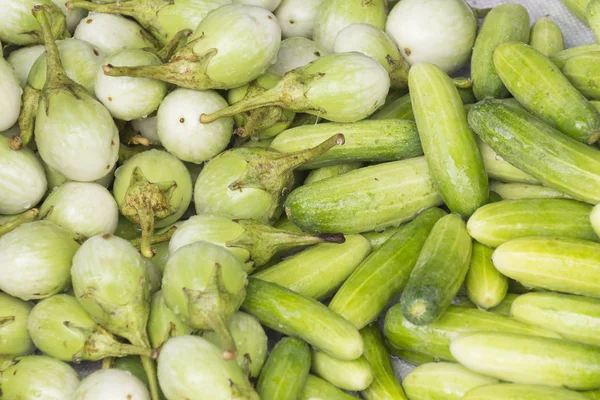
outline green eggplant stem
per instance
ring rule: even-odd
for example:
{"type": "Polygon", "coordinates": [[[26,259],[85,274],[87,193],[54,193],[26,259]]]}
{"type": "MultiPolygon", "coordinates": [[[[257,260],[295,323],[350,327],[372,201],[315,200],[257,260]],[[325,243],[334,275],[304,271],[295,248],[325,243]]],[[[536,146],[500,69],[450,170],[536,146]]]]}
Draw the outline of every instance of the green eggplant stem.
{"type": "MultiPolygon", "coordinates": [[[[163,233],[158,235],[152,235],[149,242],[151,246],[152,245],[157,244],[169,241],[177,229],[178,228],[174,226],[170,228],[170,229],[163,233]]],[[[137,238],[129,241],[137,248],[140,248],[142,242],[142,238],[137,238]]]]}
{"type": "Polygon", "coordinates": [[[281,100],[281,92],[277,90],[277,86],[272,89],[268,90],[257,96],[249,98],[246,98],[229,106],[210,114],[201,114],[200,119],[200,123],[207,124],[213,122],[220,118],[228,117],[263,107],[274,106],[278,106],[283,108],[287,105],[281,100]]]}
{"type": "Polygon", "coordinates": [[[165,150],[160,146],[151,145],[145,146],[141,144],[130,146],[125,145],[121,142],[119,150],[119,163],[122,164],[129,159],[138,154],[150,150],[154,149],[161,150],[165,150]]]}
{"type": "Polygon", "coordinates": [[[20,131],[19,136],[14,136],[9,139],[9,146],[14,150],[20,150],[23,146],[27,146],[33,137],[35,116],[37,112],[42,94],[40,90],[35,89],[30,86],[25,86],[22,96],[23,104],[18,120],[19,130],[20,131]]]}
{"type": "Polygon", "coordinates": [[[180,31],[163,47],[157,52],[157,56],[164,62],[168,62],[168,61],[173,55],[179,47],[193,32],[189,29],[185,29],[180,31]]]}
{"type": "Polygon", "coordinates": [[[455,87],[459,89],[467,89],[472,87],[472,80],[469,78],[462,77],[458,78],[453,78],[452,80],[454,84],[455,87]]]}
{"type": "Polygon", "coordinates": [[[39,211],[36,207],[21,214],[16,215],[8,221],[1,225],[0,226],[0,236],[13,230],[17,227],[22,224],[33,220],[39,215],[39,211]]]}
{"type": "Polygon", "coordinates": [[[44,45],[46,50],[47,70],[47,76],[45,88],[54,89],[64,88],[72,83],[65,71],[61,61],[58,48],[52,34],[51,27],[48,18],[48,11],[49,7],[44,5],[37,5],[32,8],[32,13],[42,29],[44,45]]]}
{"type": "Polygon", "coordinates": [[[102,362],[101,369],[111,369],[113,365],[114,361],[114,357],[107,357],[103,359],[102,358],[102,362]]]}

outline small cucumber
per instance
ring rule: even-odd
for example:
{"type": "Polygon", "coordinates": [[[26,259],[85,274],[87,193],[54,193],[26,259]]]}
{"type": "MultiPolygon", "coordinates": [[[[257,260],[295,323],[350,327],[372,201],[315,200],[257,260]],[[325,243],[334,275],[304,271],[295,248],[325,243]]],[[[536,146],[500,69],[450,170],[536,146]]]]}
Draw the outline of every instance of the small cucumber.
{"type": "Polygon", "coordinates": [[[591,214],[590,215],[590,222],[594,231],[599,238],[600,236],[600,206],[596,205],[592,210],[591,214]]]}
{"type": "Polygon", "coordinates": [[[573,47],[563,50],[554,54],[550,56],[551,61],[560,69],[564,68],[564,63],[569,59],[576,56],[590,52],[595,51],[600,51],[600,43],[594,43],[592,44],[586,44],[573,47]]]}
{"type": "Polygon", "coordinates": [[[311,353],[308,345],[300,339],[287,337],[280,340],[273,348],[261,372],[257,385],[257,392],[262,400],[296,400],[302,391],[309,373],[311,362],[311,353]]]}
{"type": "Polygon", "coordinates": [[[564,38],[561,29],[554,21],[547,17],[543,17],[538,19],[531,27],[529,45],[531,46],[546,56],[550,56],[565,49],[564,38]]]}
{"type": "Polygon", "coordinates": [[[367,360],[371,367],[373,375],[373,381],[369,387],[362,391],[361,394],[365,400],[407,400],[401,385],[396,378],[387,348],[386,348],[382,334],[376,324],[372,324],[359,331],[363,339],[364,347],[363,357],[367,360]]]}
{"type": "Polygon", "coordinates": [[[479,307],[485,309],[489,309],[496,306],[503,300],[507,293],[508,287],[508,279],[497,270],[491,261],[493,250],[479,243],[474,242],[470,266],[465,280],[468,298],[479,307]]]}
{"type": "Polygon", "coordinates": [[[488,310],[490,312],[500,315],[509,317],[510,315],[512,304],[520,295],[519,294],[507,293],[505,297],[500,304],[488,310]]]}
{"type": "Polygon", "coordinates": [[[563,75],[568,79],[570,83],[586,97],[591,100],[600,100],[600,89],[597,85],[597,83],[600,79],[600,69],[597,67],[600,62],[600,51],[596,51],[576,56],[566,61],[562,70],[563,75]]]}
{"type": "Polygon", "coordinates": [[[516,41],[528,42],[530,30],[530,17],[526,8],[519,4],[508,3],[496,6],[486,16],[478,34],[473,50],[471,66],[471,74],[475,96],[480,100],[488,98],[504,98],[511,95],[494,69],[493,56],[494,51],[499,44],[516,41]]]}
{"type": "Polygon", "coordinates": [[[253,276],[259,279],[277,284],[309,298],[321,300],[333,294],[355,270],[368,255],[371,251],[370,245],[366,239],[360,235],[346,235],[346,240],[343,244],[323,243],[304,250],[266,269],[259,272],[253,276]]]}
{"type": "Polygon", "coordinates": [[[494,65],[498,74],[512,95],[527,109],[553,127],[579,141],[590,144],[596,142],[600,136],[600,114],[588,101],[562,74],[559,68],[554,65],[547,57],[527,44],[516,42],[500,44],[494,51],[494,65]]]}
{"type": "Polygon", "coordinates": [[[270,149],[286,153],[298,152],[314,147],[333,135],[340,133],[344,135],[345,142],[343,146],[337,146],[311,161],[302,165],[299,169],[313,169],[341,163],[356,162],[385,162],[415,157],[423,154],[415,122],[404,120],[366,120],[348,124],[334,123],[323,123],[315,126],[308,125],[285,130],[276,137],[270,145],[270,149]]]}
{"type": "Polygon", "coordinates": [[[305,185],[329,178],[331,177],[338,176],[356,169],[360,168],[364,165],[358,161],[354,163],[339,164],[326,167],[322,167],[317,169],[311,170],[304,182],[305,185]]]}
{"type": "Polygon", "coordinates": [[[436,222],[446,214],[440,208],[433,208],[424,212],[412,221],[405,225],[394,235],[368,257],[361,264],[344,283],[335,295],[329,304],[329,308],[339,314],[360,329],[376,319],[393,297],[398,295],[406,284],[423,246],[431,230],[436,222]]]}
{"type": "Polygon", "coordinates": [[[586,8],[590,0],[562,0],[562,1],[571,13],[584,24],[588,25],[587,16],[587,12],[586,8]]]}
{"type": "Polygon", "coordinates": [[[356,397],[346,393],[332,385],[324,380],[313,375],[308,375],[305,385],[301,394],[298,398],[298,400],[356,400],[356,397]]]}
{"type": "Polygon", "coordinates": [[[586,11],[587,21],[596,39],[596,41],[600,40],[600,2],[597,0],[590,0],[586,7],[586,11]]]}
{"type": "Polygon", "coordinates": [[[503,182],[526,183],[535,184],[539,183],[536,179],[515,167],[506,161],[500,156],[488,145],[480,139],[478,137],[478,145],[483,159],[484,165],[490,179],[494,179],[503,182]]]}
{"type": "Polygon", "coordinates": [[[249,277],[246,296],[241,308],[246,312],[257,317],[263,325],[287,335],[299,337],[316,348],[342,360],[352,360],[361,356],[363,349],[362,339],[357,329],[343,318],[318,302],[275,284],[249,277]]]}
{"type": "Polygon", "coordinates": [[[467,230],[474,239],[483,244],[495,248],[507,241],[521,237],[536,236],[561,237],[598,241],[598,237],[595,233],[590,222],[591,205],[568,199],[523,199],[521,200],[505,200],[483,206],[472,215],[467,224],[467,230]]]}
{"type": "Polygon", "coordinates": [[[435,357],[425,354],[395,347],[393,344],[388,342],[387,344],[391,352],[396,356],[400,358],[404,361],[410,364],[417,366],[423,364],[438,361],[435,357]]]}
{"type": "Polygon", "coordinates": [[[512,303],[511,316],[517,320],[556,331],[564,338],[586,344],[600,346],[600,300],[587,297],[553,293],[536,292],[522,295],[512,303]]]}
{"type": "Polygon", "coordinates": [[[594,242],[577,239],[537,237],[527,237],[511,240],[501,245],[494,252],[492,259],[495,266],[501,273],[526,285],[545,289],[600,298],[600,244],[594,242]]]}
{"type": "Polygon", "coordinates": [[[380,247],[389,239],[396,234],[399,230],[403,228],[404,224],[396,227],[390,227],[383,230],[373,231],[363,233],[362,236],[366,238],[369,242],[371,246],[373,251],[377,250],[380,247]]]}
{"type": "MultiPolygon", "coordinates": [[[[539,180],[543,184],[580,200],[596,204],[600,202],[600,152],[563,134],[547,125],[527,112],[524,108],[501,100],[484,100],[473,107],[469,113],[469,124],[480,137],[508,162],[539,180]]],[[[494,188],[502,197],[507,197],[494,188]]]]}
{"type": "Polygon", "coordinates": [[[500,384],[484,386],[472,389],[463,398],[463,400],[505,400],[509,399],[530,400],[547,400],[551,399],[560,400],[584,400],[589,399],[584,394],[566,389],[540,385],[510,384],[500,384]]]}
{"type": "Polygon", "coordinates": [[[420,139],[434,184],[450,210],[463,216],[469,216],[479,207],[488,202],[488,179],[475,138],[468,125],[466,114],[456,88],[447,74],[434,64],[419,63],[411,67],[409,74],[409,82],[410,94],[420,139]]]}
{"type": "Polygon", "coordinates": [[[343,175],[297,188],[288,197],[285,204],[285,210],[289,219],[303,230],[310,231],[334,233],[342,232],[346,234],[359,233],[395,226],[413,218],[422,211],[441,204],[442,200],[434,187],[424,156],[410,159],[373,165],[349,172],[343,175]]]}
{"type": "Polygon", "coordinates": [[[416,325],[425,325],[430,324],[438,320],[450,305],[462,285],[469,267],[472,250],[472,241],[466,229],[464,221],[456,215],[450,214],[438,220],[433,227],[422,248],[421,252],[404,290],[401,297],[402,312],[407,320],[416,325]]]}
{"type": "Polygon", "coordinates": [[[570,198],[570,197],[552,188],[545,186],[521,183],[505,183],[494,181],[490,181],[490,190],[498,194],[501,198],[509,200],[532,199],[557,199],[570,198]]]}
{"type": "Polygon", "coordinates": [[[600,388],[600,348],[585,345],[560,339],[528,336],[509,333],[487,332],[478,332],[462,335],[452,340],[450,350],[453,356],[462,364],[471,370],[503,380],[516,383],[561,386],[576,390],[591,390],[600,388]]]}
{"type": "Polygon", "coordinates": [[[344,390],[357,391],[366,389],[373,382],[373,373],[370,365],[365,358],[361,356],[355,360],[339,360],[330,356],[325,353],[313,350],[312,357],[312,364],[311,368],[313,373],[337,387],[344,390]]]}
{"type": "Polygon", "coordinates": [[[370,118],[372,120],[391,120],[393,119],[410,120],[414,121],[414,115],[410,98],[410,94],[407,94],[391,102],[387,103],[374,113],[370,118]]]}
{"type": "Polygon", "coordinates": [[[461,400],[468,391],[474,388],[486,385],[496,384],[499,382],[497,379],[479,374],[471,371],[459,364],[446,362],[437,362],[424,364],[419,366],[410,372],[404,379],[402,383],[407,395],[410,400],[428,400],[433,399],[456,400],[461,400]]]}

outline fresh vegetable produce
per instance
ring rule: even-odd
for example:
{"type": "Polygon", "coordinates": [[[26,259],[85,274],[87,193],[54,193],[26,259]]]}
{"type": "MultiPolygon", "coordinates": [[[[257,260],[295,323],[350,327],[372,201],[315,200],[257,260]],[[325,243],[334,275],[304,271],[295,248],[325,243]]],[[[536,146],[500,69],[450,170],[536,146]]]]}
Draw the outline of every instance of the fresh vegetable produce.
{"type": "Polygon", "coordinates": [[[551,61],[561,70],[565,62],[569,59],[576,56],[590,52],[596,51],[600,51],[600,44],[596,43],[586,44],[573,47],[560,51],[550,56],[551,61]]]}
{"type": "Polygon", "coordinates": [[[325,353],[317,351],[313,351],[312,356],[312,364],[311,369],[313,373],[337,387],[344,390],[357,391],[363,390],[369,387],[373,380],[373,373],[370,365],[363,356],[353,360],[339,360],[325,353]]]}
{"type": "Polygon", "coordinates": [[[5,131],[12,127],[17,121],[19,117],[20,110],[22,103],[21,96],[23,91],[15,71],[9,62],[0,57],[0,95],[1,93],[0,107],[2,107],[3,111],[0,117],[0,131],[5,131]]]}
{"type": "Polygon", "coordinates": [[[415,120],[410,97],[410,94],[406,94],[391,102],[387,102],[372,115],[369,119],[376,120],[387,120],[398,119],[415,120]]]}
{"type": "Polygon", "coordinates": [[[490,193],[494,192],[502,199],[510,200],[533,199],[557,199],[572,198],[550,187],[530,184],[518,183],[505,183],[494,181],[490,181],[490,193]]]}
{"type": "Polygon", "coordinates": [[[592,210],[591,214],[590,215],[590,221],[593,229],[596,234],[600,237],[600,208],[599,206],[595,206],[592,210]]]}
{"type": "Polygon", "coordinates": [[[500,384],[481,386],[471,390],[462,398],[465,400],[500,400],[510,398],[517,398],[525,400],[543,400],[551,398],[569,400],[582,400],[586,399],[586,392],[580,393],[566,389],[540,385],[508,384],[500,384]]]}
{"type": "MultiPolygon", "coordinates": [[[[521,295],[512,293],[507,293],[503,300],[496,306],[486,311],[488,311],[500,315],[506,316],[510,316],[510,314],[512,303],[521,295]]],[[[510,288],[510,282],[509,284],[509,290],[510,288]]]]}
{"type": "Polygon", "coordinates": [[[476,305],[480,308],[487,309],[495,307],[503,300],[507,293],[508,287],[508,278],[501,274],[495,267],[492,262],[492,258],[493,250],[475,241],[473,245],[471,261],[466,277],[465,282],[468,298],[476,305]]]}
{"type": "Polygon", "coordinates": [[[312,38],[315,23],[320,7],[324,0],[282,0],[280,6],[275,10],[275,14],[281,26],[282,34],[284,38],[295,37],[304,37],[310,39],[312,38]]]}
{"type": "Polygon", "coordinates": [[[586,12],[587,22],[595,36],[597,41],[600,36],[600,3],[596,0],[590,0],[587,5],[586,12]]]}
{"type": "MultiPolygon", "coordinates": [[[[539,184],[538,180],[515,167],[506,161],[499,155],[488,145],[480,139],[478,137],[478,145],[483,161],[485,169],[490,179],[494,179],[501,182],[516,183],[539,184]]],[[[491,186],[489,190],[493,190],[491,186]]]]}
{"type": "Polygon", "coordinates": [[[193,329],[187,324],[172,310],[166,304],[162,291],[157,291],[152,297],[150,308],[150,312],[147,325],[147,329],[150,342],[153,348],[159,348],[172,337],[187,335],[192,333],[193,329]]]}
{"type": "Polygon", "coordinates": [[[350,395],[337,388],[324,380],[313,375],[308,375],[305,385],[302,392],[298,398],[301,400],[349,400],[356,399],[356,397],[350,395]]]}
{"type": "Polygon", "coordinates": [[[322,180],[332,177],[338,176],[343,174],[354,170],[363,167],[363,163],[357,162],[353,163],[337,164],[332,166],[322,167],[317,169],[311,170],[304,181],[304,185],[306,185],[322,180]]]}
{"type": "Polygon", "coordinates": [[[591,0],[562,0],[562,1],[572,14],[579,19],[582,23],[587,24],[587,14],[586,9],[588,4],[591,0]]]}
{"type": "Polygon", "coordinates": [[[306,65],[322,56],[329,54],[329,52],[315,42],[304,37],[290,37],[282,41],[277,54],[277,60],[270,68],[270,70],[275,72],[282,76],[288,72],[295,69],[306,65]]]}
{"type": "Polygon", "coordinates": [[[33,305],[30,303],[11,296],[0,292],[0,355],[20,356],[29,354],[33,352],[35,348],[27,329],[28,318],[33,305]]]}
{"type": "Polygon", "coordinates": [[[36,5],[40,5],[48,9],[49,29],[51,36],[57,39],[61,39],[67,37],[66,24],[66,19],[61,9],[50,0],[2,0],[1,6],[4,11],[0,19],[0,40],[8,44],[23,45],[35,44],[44,42],[42,30],[38,20],[31,13],[32,8],[36,5]]]}
{"type": "Polygon", "coordinates": [[[544,17],[539,19],[532,25],[530,33],[529,44],[531,46],[546,56],[550,56],[564,50],[565,47],[563,34],[560,28],[553,20],[548,17],[544,17]]]}
{"type": "Polygon", "coordinates": [[[150,400],[150,396],[147,389],[143,383],[130,372],[117,369],[110,369],[97,371],[83,379],[73,395],[73,400],[88,400],[117,399],[127,393],[127,400],[150,400]]]}
{"type": "Polygon", "coordinates": [[[600,91],[596,86],[595,82],[599,77],[597,70],[597,65],[600,59],[600,51],[586,53],[573,57],[566,61],[562,69],[562,73],[576,89],[589,99],[592,100],[600,100],[600,91]]]}
{"type": "Polygon", "coordinates": [[[13,69],[19,81],[21,87],[24,87],[27,83],[27,79],[31,68],[40,55],[44,53],[45,49],[44,45],[30,45],[32,46],[22,47],[11,52],[6,59],[13,69]]]}

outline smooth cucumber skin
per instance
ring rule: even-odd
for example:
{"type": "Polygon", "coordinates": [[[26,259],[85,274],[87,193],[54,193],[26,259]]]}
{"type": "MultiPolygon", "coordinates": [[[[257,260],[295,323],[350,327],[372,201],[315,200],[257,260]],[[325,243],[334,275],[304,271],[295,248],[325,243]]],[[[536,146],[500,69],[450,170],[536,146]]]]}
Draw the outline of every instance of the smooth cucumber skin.
{"type": "Polygon", "coordinates": [[[531,28],[529,44],[531,46],[546,56],[550,56],[564,50],[565,47],[563,34],[559,26],[548,17],[538,18],[531,28]]]}
{"type": "Polygon", "coordinates": [[[396,356],[400,358],[404,361],[415,366],[431,362],[435,362],[439,360],[438,359],[429,355],[421,353],[395,347],[392,343],[388,342],[387,344],[391,352],[396,356]]]}
{"type": "Polygon", "coordinates": [[[500,100],[484,100],[473,107],[468,115],[470,127],[495,151],[508,162],[539,180],[543,184],[575,198],[593,204],[600,203],[600,151],[577,141],[552,128],[530,114],[522,107],[500,100]]]}
{"type": "Polygon", "coordinates": [[[463,398],[463,400],[505,400],[509,399],[516,400],[580,400],[590,399],[583,394],[566,389],[540,385],[513,384],[506,383],[479,387],[470,390],[463,398]]]}
{"type": "Polygon", "coordinates": [[[467,230],[474,239],[485,245],[495,248],[510,240],[523,237],[534,236],[563,237],[595,241],[599,240],[592,227],[590,221],[591,205],[573,200],[563,199],[524,199],[520,200],[506,200],[486,205],[478,209],[467,222],[467,230]]]}
{"type": "Polygon", "coordinates": [[[453,339],[450,348],[452,355],[462,364],[471,370],[503,380],[516,383],[545,385],[558,387],[562,386],[576,390],[591,390],[600,388],[600,348],[560,339],[536,337],[508,333],[488,332],[478,332],[462,335],[453,339]]]}
{"type": "Polygon", "coordinates": [[[422,248],[421,252],[404,290],[401,297],[402,314],[413,324],[422,325],[430,324],[438,320],[450,305],[460,288],[468,271],[472,250],[472,240],[467,231],[464,221],[456,215],[450,214],[439,219],[433,227],[422,248]]]}
{"type": "Polygon", "coordinates": [[[285,204],[285,210],[289,219],[302,230],[325,233],[339,233],[350,234],[382,229],[400,224],[413,218],[422,211],[441,204],[442,200],[434,186],[424,156],[411,159],[391,162],[361,168],[336,177],[297,188],[288,197],[285,204]]]}
{"type": "Polygon", "coordinates": [[[473,91],[478,100],[489,98],[504,98],[511,95],[494,69],[493,56],[494,51],[499,44],[516,41],[528,42],[530,30],[530,17],[526,8],[519,4],[508,3],[494,7],[485,18],[478,34],[473,50],[471,65],[471,75],[473,83],[473,91]]]}
{"type": "Polygon", "coordinates": [[[344,390],[355,391],[363,390],[370,386],[373,380],[373,373],[369,362],[362,356],[354,360],[340,360],[330,356],[324,352],[313,351],[311,369],[313,373],[337,387],[344,390]]]}
{"type": "Polygon", "coordinates": [[[590,144],[596,142],[600,136],[600,114],[577,89],[573,87],[557,66],[553,64],[551,60],[527,44],[516,42],[500,44],[494,51],[494,65],[499,76],[512,95],[527,109],[553,127],[579,141],[590,144]]]}
{"type": "Polygon", "coordinates": [[[337,388],[324,380],[313,375],[309,375],[302,392],[298,400],[354,400],[357,398],[350,395],[337,388]]]}
{"type": "MultiPolygon", "coordinates": [[[[484,165],[490,179],[494,179],[503,182],[524,183],[535,184],[539,183],[536,179],[508,163],[500,156],[488,145],[480,139],[478,139],[478,145],[483,159],[484,165]]],[[[490,191],[491,189],[491,184],[494,182],[490,182],[490,191]]]]}
{"type": "Polygon", "coordinates": [[[314,347],[329,354],[334,357],[343,360],[353,360],[361,356],[363,351],[363,342],[357,329],[343,318],[318,302],[275,284],[251,277],[250,276],[245,299],[241,309],[258,318],[263,325],[286,335],[299,337],[314,347]]]}
{"type": "Polygon", "coordinates": [[[423,245],[435,223],[444,216],[445,212],[438,208],[433,208],[424,212],[405,225],[379,248],[365,259],[345,282],[335,295],[329,304],[329,308],[340,315],[360,329],[375,320],[391,299],[399,293],[407,283],[411,272],[416,263],[423,245]]]}
{"type": "Polygon", "coordinates": [[[526,237],[512,240],[501,245],[494,252],[492,259],[495,266],[503,274],[528,286],[568,293],[600,298],[600,244],[594,242],[577,239],[537,237],[526,237]]]}
{"type": "Polygon", "coordinates": [[[503,300],[507,293],[508,287],[508,279],[495,268],[491,260],[493,252],[492,249],[479,243],[474,242],[470,266],[465,281],[468,298],[480,308],[487,309],[497,306],[503,300]]]}
{"type": "Polygon", "coordinates": [[[512,293],[507,293],[505,297],[500,304],[488,310],[490,312],[500,315],[509,317],[510,315],[512,304],[520,295],[512,293]]]}
{"type": "Polygon", "coordinates": [[[414,121],[414,115],[411,102],[410,95],[411,94],[407,94],[389,103],[387,103],[374,113],[370,118],[372,120],[380,120],[401,119],[414,121]]]}
{"type": "Polygon", "coordinates": [[[475,137],[469,128],[465,111],[457,90],[449,76],[438,67],[431,64],[421,63],[412,66],[409,72],[409,85],[412,104],[421,142],[433,181],[445,203],[451,211],[466,217],[470,216],[476,209],[489,201],[488,179],[475,137]]]}
{"type": "Polygon", "coordinates": [[[494,181],[490,181],[490,191],[493,191],[504,199],[508,200],[537,199],[571,198],[571,197],[552,188],[545,186],[522,183],[505,183],[494,181]]]}
{"type": "Polygon", "coordinates": [[[363,233],[362,236],[366,238],[369,242],[371,246],[373,251],[377,250],[379,248],[389,239],[397,232],[405,226],[400,224],[400,226],[387,228],[383,230],[372,231],[363,233]]]}
{"type": "Polygon", "coordinates": [[[600,51],[596,51],[576,56],[566,61],[562,70],[563,75],[568,79],[570,83],[586,97],[591,100],[600,100],[600,88],[596,85],[600,78],[600,69],[597,67],[600,62],[600,51]]]}
{"type": "Polygon", "coordinates": [[[357,162],[353,163],[338,164],[326,167],[322,167],[317,169],[311,170],[304,181],[304,184],[309,184],[317,181],[326,179],[331,177],[338,176],[356,169],[363,167],[363,163],[357,162]]]}
{"type": "Polygon", "coordinates": [[[569,59],[576,56],[590,52],[596,51],[600,51],[600,43],[594,43],[592,44],[586,44],[573,47],[563,50],[554,54],[550,56],[551,61],[559,68],[561,69],[564,67],[564,63],[569,59]]]}

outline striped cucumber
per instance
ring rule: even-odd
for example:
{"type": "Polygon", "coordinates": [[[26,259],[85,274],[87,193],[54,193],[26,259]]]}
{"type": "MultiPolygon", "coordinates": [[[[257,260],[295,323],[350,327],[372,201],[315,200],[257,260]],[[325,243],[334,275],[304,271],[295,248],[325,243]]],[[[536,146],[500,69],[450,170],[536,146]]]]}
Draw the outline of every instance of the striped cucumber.
{"type": "Polygon", "coordinates": [[[576,56],[566,61],[562,70],[563,75],[567,78],[572,85],[586,97],[591,100],[600,100],[600,89],[597,84],[600,78],[600,69],[597,67],[600,62],[600,51],[596,51],[576,56]]]}
{"type": "Polygon", "coordinates": [[[280,340],[273,348],[261,372],[257,385],[257,392],[262,400],[296,400],[302,391],[309,373],[311,362],[311,353],[308,345],[300,339],[287,337],[280,340]]]}
{"type": "Polygon", "coordinates": [[[563,34],[559,26],[547,16],[539,19],[531,26],[529,45],[531,46],[546,56],[550,56],[564,50],[565,47],[563,34]]]}
{"type": "Polygon", "coordinates": [[[503,182],[526,183],[534,184],[539,183],[536,179],[515,167],[506,161],[500,156],[488,145],[480,139],[478,137],[478,145],[483,159],[484,165],[490,179],[494,179],[503,182]]]}
{"type": "Polygon", "coordinates": [[[342,391],[324,380],[313,375],[308,375],[306,382],[301,394],[298,398],[298,400],[355,400],[355,397],[342,391]]]}
{"type": "Polygon", "coordinates": [[[600,388],[600,348],[585,345],[560,339],[528,336],[510,333],[488,332],[476,332],[462,335],[452,340],[450,350],[453,356],[462,364],[471,370],[503,380],[516,383],[561,386],[576,390],[591,390],[600,388]]]}
{"type": "Polygon", "coordinates": [[[414,115],[410,98],[410,94],[407,94],[389,103],[387,103],[374,113],[370,118],[372,120],[389,120],[393,119],[410,120],[414,121],[414,115]]]}
{"type": "Polygon", "coordinates": [[[524,284],[529,286],[563,292],[600,298],[600,244],[594,242],[577,239],[536,237],[528,237],[511,240],[501,245],[494,252],[492,259],[495,266],[503,274],[524,284]]]}
{"type": "Polygon", "coordinates": [[[450,305],[460,288],[468,271],[472,250],[472,241],[466,229],[464,221],[456,215],[450,214],[443,217],[436,222],[425,242],[401,297],[402,312],[407,320],[414,324],[421,325],[431,324],[439,319],[450,305]]]}
{"type": "Polygon", "coordinates": [[[340,232],[347,234],[365,232],[394,226],[411,219],[424,210],[441,204],[442,200],[434,187],[424,156],[411,159],[379,164],[352,171],[340,176],[297,188],[289,195],[285,204],[285,210],[289,219],[303,230],[310,231],[335,233],[340,232]]]}
{"type": "Polygon", "coordinates": [[[475,138],[468,125],[465,111],[457,91],[450,78],[438,67],[431,64],[421,63],[411,67],[409,74],[410,95],[421,142],[433,181],[445,203],[451,211],[467,217],[488,201],[488,179],[475,138]]]}
{"type": "Polygon", "coordinates": [[[490,191],[498,194],[501,198],[509,200],[532,199],[550,199],[557,198],[555,199],[570,198],[570,197],[552,188],[545,186],[521,183],[505,183],[494,181],[490,181],[490,191]]]}
{"type": "Polygon", "coordinates": [[[494,51],[499,44],[516,41],[528,42],[530,30],[530,17],[526,8],[519,4],[508,3],[496,6],[487,14],[479,31],[473,50],[471,65],[471,74],[475,96],[480,100],[488,98],[504,98],[511,95],[494,69],[493,56],[494,51]]]}
{"type": "Polygon", "coordinates": [[[342,360],[352,360],[361,356],[363,349],[362,339],[355,327],[320,303],[275,284],[251,277],[250,276],[245,299],[241,309],[258,318],[263,325],[284,334],[299,337],[314,347],[342,360]]]}
{"type": "MultiPolygon", "coordinates": [[[[469,114],[469,124],[480,137],[508,162],[539,180],[543,184],[580,200],[595,204],[600,202],[600,152],[563,134],[547,125],[527,112],[524,108],[499,100],[484,100],[473,107],[469,114]]],[[[505,198],[497,189],[492,189],[505,198]]]]}
{"type": "Polygon", "coordinates": [[[560,69],[564,68],[564,63],[569,59],[579,55],[594,51],[600,51],[600,43],[594,43],[592,44],[586,44],[573,47],[563,50],[554,54],[550,56],[551,61],[560,69]]]}
{"type": "Polygon", "coordinates": [[[595,233],[590,222],[591,205],[573,200],[563,199],[524,199],[520,200],[505,200],[483,206],[472,215],[467,224],[467,230],[474,239],[487,246],[498,247],[503,243],[516,238],[532,236],[562,237],[598,241],[598,237],[595,233]]]}
{"type": "Polygon", "coordinates": [[[512,384],[505,383],[478,387],[468,392],[463,398],[463,400],[504,400],[508,399],[531,400],[547,400],[551,399],[562,400],[584,400],[589,399],[584,394],[566,389],[540,385],[512,384]]]}
{"type": "Polygon", "coordinates": [[[319,144],[333,135],[340,133],[344,135],[345,142],[343,146],[331,150],[303,165],[299,169],[312,169],[341,163],[354,162],[382,162],[398,160],[419,156],[423,154],[415,122],[404,120],[366,120],[348,124],[334,123],[323,123],[315,126],[307,125],[286,130],[279,134],[271,143],[270,149],[286,153],[292,153],[314,147],[313,143],[319,144]]]}
{"type": "Polygon", "coordinates": [[[527,44],[516,42],[500,44],[494,51],[494,65],[498,74],[512,95],[527,109],[553,127],[579,141],[590,144],[596,142],[600,136],[600,114],[578,90],[574,88],[557,67],[547,57],[527,44]]]}
{"type": "Polygon", "coordinates": [[[433,208],[424,212],[412,221],[405,225],[393,236],[389,239],[377,250],[370,254],[345,282],[335,295],[329,304],[329,308],[340,315],[360,329],[376,319],[393,297],[398,295],[407,282],[424,244],[435,223],[444,216],[445,212],[438,208],[433,208]]]}
{"type": "Polygon", "coordinates": [[[491,260],[493,251],[492,249],[479,243],[474,242],[470,266],[465,280],[468,298],[479,307],[485,309],[489,309],[495,307],[503,300],[507,293],[508,287],[508,279],[495,268],[491,260]]]}
{"type": "Polygon", "coordinates": [[[383,230],[372,231],[363,233],[362,236],[366,238],[369,242],[371,246],[373,251],[377,250],[380,247],[389,239],[397,233],[401,229],[402,229],[404,225],[401,225],[396,227],[390,227],[383,230]]]}
{"type": "Polygon", "coordinates": [[[362,167],[364,163],[356,162],[354,163],[338,164],[330,166],[318,168],[310,171],[310,172],[304,181],[305,185],[332,177],[341,175],[345,173],[362,167]]]}
{"type": "Polygon", "coordinates": [[[499,315],[506,316],[510,316],[512,304],[520,295],[512,293],[507,293],[505,297],[500,304],[488,310],[488,311],[499,315]]]}
{"type": "Polygon", "coordinates": [[[373,373],[370,365],[365,358],[361,356],[355,360],[339,360],[325,353],[313,350],[312,357],[312,364],[311,368],[313,373],[337,387],[344,390],[357,391],[366,389],[373,382],[373,373]]]}

